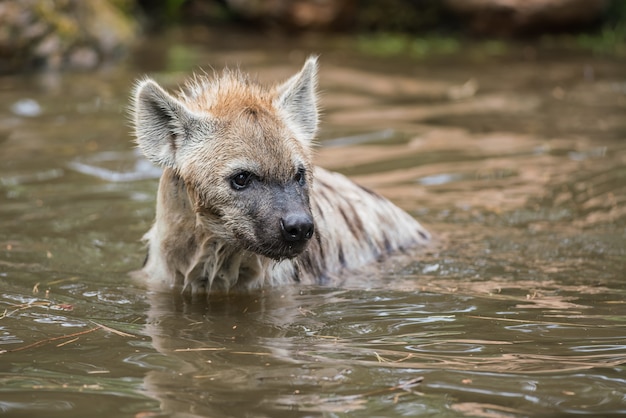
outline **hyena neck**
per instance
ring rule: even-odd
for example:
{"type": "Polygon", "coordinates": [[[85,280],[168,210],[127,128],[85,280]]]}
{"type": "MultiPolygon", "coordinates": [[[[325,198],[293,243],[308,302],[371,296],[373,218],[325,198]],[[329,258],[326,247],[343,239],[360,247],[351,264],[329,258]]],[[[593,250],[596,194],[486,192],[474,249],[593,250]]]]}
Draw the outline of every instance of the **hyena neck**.
{"type": "Polygon", "coordinates": [[[149,252],[143,269],[152,280],[166,284],[179,286],[193,294],[259,287],[263,285],[270,272],[287,281],[293,276],[289,265],[279,266],[280,263],[260,255],[238,248],[223,238],[215,228],[219,228],[219,218],[214,222],[204,217],[201,220],[196,212],[192,193],[181,177],[170,169],[165,169],[160,180],[155,224],[143,238],[149,243],[149,252]]]}

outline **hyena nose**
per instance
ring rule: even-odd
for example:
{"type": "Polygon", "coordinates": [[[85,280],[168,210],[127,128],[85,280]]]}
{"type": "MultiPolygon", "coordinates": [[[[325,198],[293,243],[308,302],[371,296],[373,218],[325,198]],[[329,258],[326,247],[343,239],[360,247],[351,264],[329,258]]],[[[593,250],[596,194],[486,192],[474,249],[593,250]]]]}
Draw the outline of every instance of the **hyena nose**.
{"type": "Polygon", "coordinates": [[[306,214],[289,214],[281,219],[281,232],[284,239],[289,242],[295,243],[308,241],[312,237],[314,230],[314,225],[310,216],[306,214]]]}

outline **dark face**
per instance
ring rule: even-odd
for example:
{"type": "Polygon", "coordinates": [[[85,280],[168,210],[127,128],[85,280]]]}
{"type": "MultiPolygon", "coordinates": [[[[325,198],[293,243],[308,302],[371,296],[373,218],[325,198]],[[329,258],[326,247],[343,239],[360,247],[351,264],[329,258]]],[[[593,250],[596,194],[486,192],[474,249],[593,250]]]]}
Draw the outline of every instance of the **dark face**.
{"type": "Polygon", "coordinates": [[[293,175],[287,180],[269,179],[245,170],[236,170],[228,179],[234,212],[239,213],[236,217],[229,219],[228,226],[232,231],[235,238],[244,249],[275,259],[291,258],[296,256],[304,250],[314,233],[314,223],[309,202],[309,193],[308,174],[304,167],[294,168],[293,175]]]}
{"type": "Polygon", "coordinates": [[[185,179],[195,181],[195,188],[200,194],[200,214],[204,216],[209,230],[233,246],[277,260],[296,257],[304,250],[314,233],[314,224],[309,201],[309,189],[312,181],[309,146],[298,139],[294,133],[281,119],[275,110],[262,103],[251,105],[234,106],[234,115],[223,115],[221,124],[217,129],[220,133],[209,140],[196,142],[195,149],[188,152],[189,160],[180,167],[185,179]]]}

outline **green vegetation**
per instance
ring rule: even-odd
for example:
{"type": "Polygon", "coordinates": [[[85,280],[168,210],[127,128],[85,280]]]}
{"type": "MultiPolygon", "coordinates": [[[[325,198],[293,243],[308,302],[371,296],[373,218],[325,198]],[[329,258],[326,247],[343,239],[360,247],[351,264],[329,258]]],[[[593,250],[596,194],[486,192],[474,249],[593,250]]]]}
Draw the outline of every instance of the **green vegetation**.
{"type": "Polygon", "coordinates": [[[176,21],[180,19],[181,9],[186,0],[167,0],[161,3],[162,11],[167,20],[172,21],[176,21]]]}
{"type": "Polygon", "coordinates": [[[619,22],[616,26],[606,25],[597,33],[584,33],[577,36],[577,42],[578,46],[584,49],[589,50],[597,54],[608,55],[612,55],[622,57],[626,56],[626,22],[619,22]]]}
{"type": "Polygon", "coordinates": [[[390,57],[402,55],[409,56],[418,59],[427,58],[435,56],[448,56],[464,51],[477,58],[499,56],[504,55],[509,49],[509,43],[502,40],[482,40],[470,41],[458,36],[440,36],[434,35],[422,36],[403,34],[378,33],[358,36],[357,47],[360,52],[379,57],[390,57]]]}
{"type": "Polygon", "coordinates": [[[461,43],[457,38],[449,37],[438,37],[434,36],[420,37],[403,34],[394,34],[383,33],[379,34],[365,35],[359,37],[357,45],[360,51],[368,54],[385,57],[397,55],[408,55],[419,58],[434,55],[448,55],[456,53],[461,49],[461,43]]]}
{"type": "Polygon", "coordinates": [[[626,2],[621,0],[615,0],[611,2],[606,14],[606,17],[603,25],[599,31],[590,33],[583,33],[577,36],[577,43],[580,47],[591,51],[597,54],[608,55],[612,55],[622,57],[626,57],[626,2]]]}

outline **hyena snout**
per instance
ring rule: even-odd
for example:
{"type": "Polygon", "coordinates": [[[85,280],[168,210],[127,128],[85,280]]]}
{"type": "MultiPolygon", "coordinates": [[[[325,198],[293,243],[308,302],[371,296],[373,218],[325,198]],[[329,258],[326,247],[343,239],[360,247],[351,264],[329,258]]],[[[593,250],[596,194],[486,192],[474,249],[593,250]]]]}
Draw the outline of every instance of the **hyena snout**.
{"type": "Polygon", "coordinates": [[[309,239],[313,236],[314,230],[314,225],[312,217],[308,214],[304,213],[290,213],[280,219],[280,223],[281,233],[284,240],[291,245],[300,246],[298,245],[304,246],[309,239]]]}

